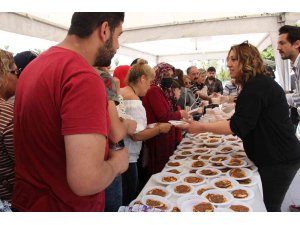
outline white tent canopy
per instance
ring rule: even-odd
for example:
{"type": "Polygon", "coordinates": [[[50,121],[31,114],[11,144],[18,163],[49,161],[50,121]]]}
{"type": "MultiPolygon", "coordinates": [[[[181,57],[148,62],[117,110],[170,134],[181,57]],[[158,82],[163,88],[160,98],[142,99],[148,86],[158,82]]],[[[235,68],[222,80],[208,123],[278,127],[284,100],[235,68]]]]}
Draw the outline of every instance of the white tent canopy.
{"type": "MultiPolygon", "coordinates": [[[[135,58],[139,57],[144,58],[154,63],[163,62],[161,61],[170,62],[209,59],[225,59],[230,46],[240,43],[246,40],[253,44],[261,51],[271,44],[275,50],[277,46],[278,31],[279,27],[285,24],[295,24],[300,18],[300,13],[231,13],[164,13],[126,13],[124,27],[124,31],[120,39],[121,46],[117,54],[128,56],[135,58]]],[[[65,36],[70,23],[72,13],[6,13],[4,12],[0,14],[0,30],[36,37],[58,42],[62,40],[65,36]]],[[[277,51],[275,53],[277,69],[279,76],[279,81],[284,88],[288,89],[289,84],[288,73],[288,61],[282,61],[277,51]]]]}

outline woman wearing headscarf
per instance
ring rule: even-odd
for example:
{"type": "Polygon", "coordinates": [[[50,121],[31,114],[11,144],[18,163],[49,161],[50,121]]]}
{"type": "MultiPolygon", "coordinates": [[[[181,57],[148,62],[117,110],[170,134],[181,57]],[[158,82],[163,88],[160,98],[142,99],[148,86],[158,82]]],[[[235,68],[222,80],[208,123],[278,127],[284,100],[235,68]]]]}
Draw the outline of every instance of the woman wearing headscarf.
{"type": "MultiPolygon", "coordinates": [[[[146,111],[147,119],[147,124],[166,122],[170,120],[179,120],[183,118],[188,118],[188,113],[184,110],[178,110],[177,104],[177,100],[175,96],[174,90],[171,88],[173,81],[172,77],[175,72],[175,68],[171,65],[167,63],[161,63],[154,67],[155,73],[155,78],[152,83],[150,88],[142,100],[144,106],[146,111]]],[[[147,171],[151,174],[159,172],[163,169],[169,158],[173,153],[177,145],[180,141],[178,137],[178,132],[182,132],[174,127],[167,133],[163,133],[152,138],[147,140],[145,144],[147,148],[146,159],[147,157],[146,167],[147,171]]]]}
{"type": "Polygon", "coordinates": [[[19,71],[17,67],[14,62],[12,53],[8,52],[4,50],[0,49],[0,199],[3,200],[11,201],[11,197],[14,183],[15,179],[14,166],[15,165],[14,160],[13,137],[13,103],[6,101],[15,94],[16,85],[18,77],[19,71]]]}
{"type": "Polygon", "coordinates": [[[230,120],[216,122],[206,124],[193,121],[187,121],[189,125],[179,125],[182,129],[186,129],[189,133],[208,132],[212,132],[222,134],[234,134],[238,136],[242,139],[244,148],[247,155],[257,166],[262,182],[264,202],[268,211],[281,211],[281,205],[287,191],[292,181],[300,166],[300,144],[294,133],[293,126],[289,114],[289,110],[284,91],[273,79],[267,75],[259,52],[256,47],[246,42],[238,45],[232,46],[227,57],[227,64],[231,76],[242,89],[237,98],[235,112],[230,120]]]}

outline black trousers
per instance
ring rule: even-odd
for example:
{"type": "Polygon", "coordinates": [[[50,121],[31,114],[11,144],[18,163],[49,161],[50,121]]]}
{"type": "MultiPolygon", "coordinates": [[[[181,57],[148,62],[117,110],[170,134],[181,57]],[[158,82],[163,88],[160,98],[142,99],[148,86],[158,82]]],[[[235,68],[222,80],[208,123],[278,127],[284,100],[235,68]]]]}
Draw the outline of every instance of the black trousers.
{"type": "Polygon", "coordinates": [[[260,175],[262,183],[263,193],[264,202],[268,212],[281,212],[281,205],[283,201],[287,191],[297,172],[300,167],[300,162],[295,164],[283,164],[268,166],[264,166],[257,168],[260,175]]]}

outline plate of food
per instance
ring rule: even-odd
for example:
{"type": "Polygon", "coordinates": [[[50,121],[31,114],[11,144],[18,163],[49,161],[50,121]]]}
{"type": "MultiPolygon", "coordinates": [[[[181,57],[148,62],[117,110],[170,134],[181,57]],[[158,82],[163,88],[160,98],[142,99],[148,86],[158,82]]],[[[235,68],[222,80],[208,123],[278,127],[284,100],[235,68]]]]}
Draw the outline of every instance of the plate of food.
{"type": "Polygon", "coordinates": [[[172,204],[165,198],[160,196],[154,195],[146,195],[142,197],[141,202],[145,205],[165,211],[170,211],[172,208],[172,204]]]}
{"type": "Polygon", "coordinates": [[[253,199],[255,194],[254,194],[253,190],[252,190],[249,188],[244,187],[240,186],[242,187],[238,187],[230,191],[229,191],[233,196],[236,200],[245,201],[247,201],[253,199]]]}
{"type": "Polygon", "coordinates": [[[224,177],[213,178],[215,179],[211,180],[210,184],[214,187],[220,189],[226,190],[228,191],[233,189],[239,186],[239,183],[235,180],[231,178],[226,177],[222,176],[224,177]]]}
{"type": "Polygon", "coordinates": [[[223,206],[228,205],[232,202],[234,198],[233,198],[232,194],[226,191],[218,189],[214,189],[212,190],[208,190],[204,192],[203,192],[201,196],[206,199],[214,205],[217,206],[223,206]]]}
{"type": "Polygon", "coordinates": [[[197,195],[201,196],[203,192],[208,191],[206,190],[211,190],[216,189],[210,185],[204,184],[205,185],[201,185],[197,187],[195,187],[195,189],[194,193],[197,195]]]}
{"type": "Polygon", "coordinates": [[[208,200],[201,197],[199,197],[197,198],[188,200],[182,203],[181,207],[183,212],[213,212],[215,211],[215,207],[212,203],[208,202],[208,200]]]}
{"type": "Polygon", "coordinates": [[[192,185],[185,183],[179,183],[177,184],[169,185],[167,188],[167,190],[171,192],[172,194],[176,196],[189,195],[193,193],[194,191],[194,189],[192,185]]]}
{"type": "Polygon", "coordinates": [[[221,171],[215,168],[209,167],[203,167],[205,168],[201,168],[197,170],[196,174],[200,175],[198,176],[203,176],[205,178],[215,178],[221,175],[222,173],[221,171]]]}
{"type": "Polygon", "coordinates": [[[178,174],[166,172],[161,172],[159,173],[158,173],[154,175],[153,174],[153,179],[158,183],[160,184],[167,185],[178,183],[180,180],[180,176],[178,174]]]}
{"type": "Polygon", "coordinates": [[[187,183],[191,185],[200,185],[205,183],[206,182],[205,178],[196,174],[184,174],[186,175],[182,175],[181,178],[180,178],[182,182],[187,183]]]}
{"type": "Polygon", "coordinates": [[[238,180],[236,181],[241,185],[246,187],[250,187],[253,186],[257,184],[257,181],[255,177],[253,176],[251,177],[246,179],[238,180]]]}
{"type": "Polygon", "coordinates": [[[247,204],[243,202],[235,201],[231,203],[228,207],[228,209],[232,212],[251,212],[253,211],[252,207],[248,204],[247,204]]]}
{"type": "Polygon", "coordinates": [[[172,168],[179,167],[183,166],[184,164],[184,162],[180,160],[175,160],[177,161],[174,160],[172,160],[166,163],[166,167],[172,168]]]}
{"type": "Polygon", "coordinates": [[[245,167],[247,164],[247,162],[241,159],[237,158],[233,158],[223,161],[222,162],[223,165],[230,168],[238,168],[245,167]]]}
{"type": "Polygon", "coordinates": [[[155,195],[160,196],[165,198],[169,198],[171,195],[171,194],[167,189],[166,187],[160,186],[152,186],[147,188],[143,191],[143,195],[155,195]]]}
{"type": "Polygon", "coordinates": [[[241,180],[249,178],[253,175],[253,172],[250,170],[246,168],[233,168],[229,170],[226,174],[227,176],[236,180],[241,180]]]}

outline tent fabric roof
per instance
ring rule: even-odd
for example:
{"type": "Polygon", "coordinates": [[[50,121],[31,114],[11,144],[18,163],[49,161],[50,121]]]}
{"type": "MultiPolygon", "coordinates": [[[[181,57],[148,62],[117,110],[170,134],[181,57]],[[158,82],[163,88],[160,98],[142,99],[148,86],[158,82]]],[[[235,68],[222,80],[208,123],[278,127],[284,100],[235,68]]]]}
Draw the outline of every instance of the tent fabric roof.
{"type": "MultiPolygon", "coordinates": [[[[279,27],[285,24],[295,24],[300,18],[300,13],[245,13],[241,12],[237,13],[231,13],[227,12],[219,13],[153,13],[149,12],[143,13],[134,13],[130,12],[125,15],[124,31],[120,38],[120,47],[118,54],[129,56],[133,58],[140,57],[144,58],[155,63],[163,61],[170,62],[209,59],[224,59],[229,49],[233,44],[237,44],[246,40],[258,47],[260,51],[272,44],[274,49],[276,49],[278,33],[279,27]]],[[[58,42],[62,40],[65,36],[70,23],[72,13],[42,13],[30,12],[28,13],[0,13],[0,29],[11,32],[40,38],[58,42]]],[[[276,62],[279,74],[281,74],[280,83],[284,86],[288,85],[288,82],[282,74],[287,74],[287,63],[282,61],[276,52],[276,62]]]]}

